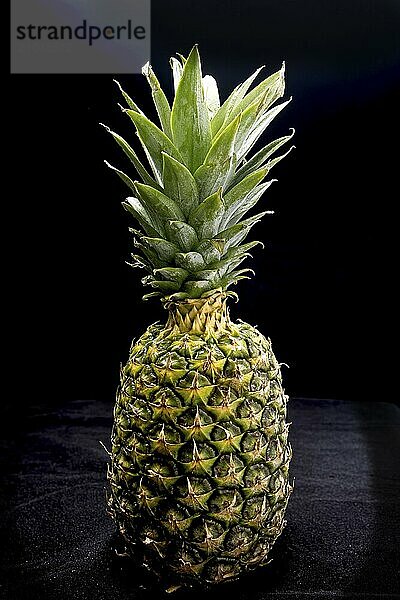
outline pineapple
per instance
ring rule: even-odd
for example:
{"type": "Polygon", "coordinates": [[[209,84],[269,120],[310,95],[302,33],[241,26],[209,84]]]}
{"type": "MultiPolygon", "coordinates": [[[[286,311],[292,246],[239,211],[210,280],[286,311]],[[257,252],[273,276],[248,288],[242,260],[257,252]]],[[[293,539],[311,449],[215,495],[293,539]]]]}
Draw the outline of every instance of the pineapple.
{"type": "Polygon", "coordinates": [[[149,83],[161,126],[148,119],[132,99],[120,88],[128,108],[122,110],[131,118],[149,164],[146,168],[130,145],[119,134],[107,129],[131,161],[142,181],[134,181],[121,170],[109,165],[129,187],[133,195],[122,203],[140,226],[130,230],[139,253],[133,253],[131,264],[147,271],[141,282],[152,289],[144,298],[159,296],[168,315],[165,324],[154,323],[132,344],[128,360],[122,371],[114,414],[109,471],[109,510],[133,558],[171,586],[211,585],[235,579],[242,573],[267,563],[269,552],[285,525],[284,514],[292,488],[288,474],[291,451],[285,418],[287,399],[282,386],[280,366],[267,339],[256,328],[242,321],[231,321],[226,301],[235,294],[227,288],[248,276],[250,269],[239,267],[259,241],[243,243],[252,226],[268,211],[245,217],[273,181],[263,181],[272,167],[288,153],[270,158],[293,134],[272,141],[248,159],[248,154],[271,121],[291,100],[274,105],[284,92],[284,67],[250,89],[261,68],[236,88],[221,106],[216,81],[208,75],[203,78],[198,50],[195,45],[188,57],[171,58],[175,92],[172,109],[149,63],[142,70],[149,83]]]}

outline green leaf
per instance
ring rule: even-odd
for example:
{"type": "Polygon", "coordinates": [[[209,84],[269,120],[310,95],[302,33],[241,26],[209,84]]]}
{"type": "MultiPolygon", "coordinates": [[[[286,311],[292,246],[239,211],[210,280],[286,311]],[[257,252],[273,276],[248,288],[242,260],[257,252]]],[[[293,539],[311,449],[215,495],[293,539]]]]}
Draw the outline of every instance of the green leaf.
{"type": "Polygon", "coordinates": [[[114,80],[126,102],[130,109],[141,114],[144,114],[141,110],[137,105],[130,97],[122,88],[120,84],[117,80],[114,80]]]}
{"type": "MultiPolygon", "coordinates": [[[[135,238],[134,241],[135,246],[141,250],[152,267],[151,272],[155,268],[160,268],[166,265],[166,261],[159,258],[158,254],[150,246],[143,243],[135,238]]],[[[144,236],[140,234],[140,238],[141,240],[144,236]]],[[[151,239],[157,239],[156,237],[151,239]]]]}
{"type": "Polygon", "coordinates": [[[228,222],[239,203],[246,200],[249,193],[263,180],[269,170],[264,167],[248,175],[226,193],[224,197],[225,213],[222,222],[222,226],[228,222]]]}
{"type": "Polygon", "coordinates": [[[141,226],[146,233],[151,236],[158,236],[161,234],[157,229],[157,225],[154,221],[152,217],[146,209],[138,199],[134,197],[128,197],[122,204],[124,208],[134,216],[141,226]]]}
{"type": "Polygon", "coordinates": [[[211,290],[214,287],[211,281],[201,281],[187,280],[184,284],[183,289],[188,293],[190,298],[198,298],[204,293],[211,290]]]}
{"type": "Polygon", "coordinates": [[[196,232],[190,225],[184,222],[175,220],[173,221],[167,221],[166,226],[166,230],[169,240],[178,246],[182,251],[189,252],[198,244],[198,240],[196,232]]]}
{"type": "MultiPolygon", "coordinates": [[[[182,74],[176,93],[172,109],[171,120],[171,125],[174,143],[183,157],[184,163],[192,173],[202,164],[211,144],[211,132],[209,118],[203,90],[200,59],[196,45],[194,46],[184,66],[182,74]]],[[[163,150],[177,158],[174,154],[165,149],[163,150]]]]}
{"type": "MultiPolygon", "coordinates": [[[[282,137],[271,142],[259,151],[252,157],[237,171],[232,180],[231,186],[233,186],[239,183],[243,178],[263,165],[270,156],[276,152],[279,148],[293,137],[294,133],[294,128],[293,133],[290,135],[282,137]]],[[[273,162],[271,160],[269,164],[273,162]]],[[[284,157],[280,157],[280,159],[284,157]]]]}
{"type": "Polygon", "coordinates": [[[114,171],[129,188],[136,194],[136,190],[134,182],[122,171],[118,169],[106,161],[104,161],[108,168],[109,168],[114,171]]]}
{"type": "Polygon", "coordinates": [[[182,163],[182,158],[178,150],[167,136],[153,123],[143,115],[128,109],[126,112],[134,123],[139,137],[156,179],[162,185],[162,152],[165,152],[182,163]]]}
{"type": "Polygon", "coordinates": [[[181,221],[185,219],[182,211],[176,203],[161,192],[152,187],[136,182],[135,186],[142,202],[149,214],[153,215],[153,220],[158,223],[164,233],[165,231],[165,222],[169,220],[177,220],[181,221]]]}
{"type": "Polygon", "coordinates": [[[270,106],[278,99],[283,96],[285,89],[285,66],[284,62],[280,70],[274,73],[265,79],[252,90],[235,106],[230,115],[230,120],[237,114],[244,111],[250,105],[257,101],[263,101],[264,109],[265,111],[270,106]]]}
{"type": "Polygon", "coordinates": [[[214,288],[216,283],[220,278],[218,273],[216,270],[212,269],[206,269],[196,273],[194,276],[196,280],[201,281],[207,281],[212,283],[214,288]]]}
{"type": "Polygon", "coordinates": [[[273,159],[272,159],[266,163],[266,169],[267,167],[269,172],[276,164],[277,164],[289,154],[292,150],[296,148],[296,146],[292,145],[288,150],[287,152],[273,159]]]}
{"type": "Polygon", "coordinates": [[[158,184],[154,179],[147,171],[139,159],[134,151],[128,143],[118,134],[113,131],[107,126],[101,123],[100,123],[106,130],[107,132],[111,134],[114,139],[122,149],[128,157],[135,167],[135,168],[139,175],[146,184],[151,185],[155,187],[160,188],[158,184]]]}
{"type": "Polygon", "coordinates": [[[238,105],[245,95],[247,91],[259,73],[264,67],[260,67],[247,79],[236,87],[229,96],[215,115],[211,123],[212,129],[212,135],[215,136],[222,127],[229,121],[229,117],[233,109],[238,105]]]}
{"type": "Polygon", "coordinates": [[[148,237],[144,236],[140,240],[149,248],[154,250],[160,260],[166,263],[170,263],[173,262],[175,256],[180,250],[173,244],[164,239],[160,238],[148,237]]]}
{"type": "Polygon", "coordinates": [[[195,179],[186,166],[169,155],[164,152],[162,153],[163,163],[163,182],[165,193],[179,205],[186,218],[194,207],[198,205],[199,194],[195,179]]]}
{"type": "Polygon", "coordinates": [[[262,113],[262,99],[256,101],[245,109],[241,115],[241,120],[235,140],[235,152],[237,156],[237,162],[240,163],[243,151],[243,147],[249,135],[253,129],[258,119],[262,113]]]}
{"type": "Polygon", "coordinates": [[[205,158],[204,162],[196,171],[194,176],[198,186],[200,198],[206,198],[220,188],[224,188],[227,178],[230,173],[234,156],[235,144],[235,140],[240,122],[240,115],[231,123],[217,136],[205,158]]]}
{"type": "Polygon", "coordinates": [[[174,86],[175,93],[176,93],[182,74],[183,70],[183,66],[181,62],[174,57],[170,57],[170,65],[172,70],[174,86]]]}
{"type": "Polygon", "coordinates": [[[220,286],[224,289],[226,289],[233,284],[237,284],[239,280],[246,279],[250,279],[249,275],[244,275],[245,273],[249,273],[251,272],[254,276],[254,270],[247,268],[246,269],[242,269],[231,273],[222,278],[220,282],[220,286]]]}
{"type": "Polygon", "coordinates": [[[146,301],[154,297],[158,297],[158,299],[161,295],[161,293],[159,292],[153,292],[142,295],[142,299],[144,301],[146,301]]]}
{"type": "Polygon", "coordinates": [[[147,62],[142,69],[142,73],[146,78],[151,88],[153,100],[158,114],[163,131],[172,140],[171,122],[170,124],[171,116],[171,111],[169,103],[149,62],[147,62]]]}
{"type": "Polygon", "coordinates": [[[214,237],[218,231],[221,220],[224,214],[224,205],[221,194],[221,188],[219,190],[201,202],[199,206],[194,209],[189,216],[189,223],[194,228],[197,233],[199,240],[208,239],[214,237]]]}
{"type": "Polygon", "coordinates": [[[160,291],[163,295],[167,295],[177,291],[180,290],[180,284],[170,281],[159,281],[154,280],[150,284],[152,287],[160,291]]]}
{"type": "Polygon", "coordinates": [[[181,62],[183,67],[184,67],[187,61],[186,57],[181,54],[178,52],[176,53],[179,58],[181,62]]]}
{"type": "Polygon", "coordinates": [[[210,121],[218,111],[220,107],[220,102],[217,82],[211,75],[207,75],[203,77],[203,87],[206,104],[207,108],[210,121]]]}
{"type": "Polygon", "coordinates": [[[240,146],[237,151],[238,159],[238,163],[246,155],[256,142],[261,135],[277,115],[291,102],[292,98],[271,109],[259,117],[241,145],[240,146]]]}
{"type": "Polygon", "coordinates": [[[234,269],[243,261],[248,257],[252,257],[251,256],[248,251],[255,246],[262,243],[257,241],[254,241],[238,247],[234,247],[228,250],[224,256],[224,258],[209,265],[209,268],[214,270],[218,272],[218,277],[223,277],[225,274],[230,272],[234,269]]]}
{"type": "Polygon", "coordinates": [[[220,238],[215,238],[210,240],[211,244],[219,251],[217,252],[223,253],[225,246],[225,240],[220,238]]]}
{"type": "Polygon", "coordinates": [[[264,249],[264,245],[262,242],[258,241],[253,241],[234,248],[232,248],[226,253],[226,257],[235,257],[239,255],[240,254],[246,253],[254,247],[258,245],[261,245],[264,249]]]}
{"type": "Polygon", "coordinates": [[[189,274],[185,269],[180,268],[168,267],[163,268],[155,269],[153,274],[161,275],[164,279],[178,283],[180,285],[186,280],[189,274]]]}
{"type": "Polygon", "coordinates": [[[175,257],[175,261],[178,265],[187,270],[191,272],[195,272],[205,268],[205,264],[204,259],[200,253],[196,252],[188,252],[186,253],[178,253],[175,257]]]}
{"type": "Polygon", "coordinates": [[[141,278],[141,283],[144,285],[150,285],[155,279],[152,273],[141,278]]]}
{"type": "Polygon", "coordinates": [[[131,256],[132,260],[131,262],[127,262],[127,264],[133,268],[143,268],[149,272],[151,273],[153,271],[153,267],[149,260],[146,259],[139,255],[133,254],[132,252],[131,256]]]}
{"type": "Polygon", "coordinates": [[[214,261],[219,260],[220,257],[223,250],[220,245],[213,240],[204,240],[197,246],[196,251],[202,255],[204,261],[207,265],[214,261]]]}
{"type": "Polygon", "coordinates": [[[221,238],[225,240],[225,251],[234,246],[238,246],[242,240],[246,237],[250,230],[256,223],[260,221],[262,217],[266,214],[266,212],[262,212],[247,219],[226,229],[218,234],[220,239],[221,238]]]}
{"type": "MultiPolygon", "coordinates": [[[[236,203],[230,207],[229,214],[225,215],[229,218],[225,221],[225,226],[229,227],[239,222],[246,213],[257,204],[258,201],[261,197],[266,189],[268,189],[273,182],[277,181],[275,178],[262,184],[253,189],[245,198],[240,200],[236,203]]],[[[266,214],[269,214],[274,211],[266,211],[266,214]]]]}
{"type": "Polygon", "coordinates": [[[242,253],[234,257],[220,261],[218,268],[218,273],[221,278],[228,273],[229,273],[238,267],[244,260],[251,255],[248,253],[242,253]]]}

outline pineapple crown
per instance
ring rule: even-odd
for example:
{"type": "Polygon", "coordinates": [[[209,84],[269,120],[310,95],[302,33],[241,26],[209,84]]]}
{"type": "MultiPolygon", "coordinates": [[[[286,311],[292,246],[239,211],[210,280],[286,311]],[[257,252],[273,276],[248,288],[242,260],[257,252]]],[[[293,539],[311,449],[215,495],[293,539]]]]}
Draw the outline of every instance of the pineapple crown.
{"type": "Polygon", "coordinates": [[[141,282],[154,290],[143,299],[155,296],[175,300],[206,296],[217,289],[224,290],[248,276],[252,269],[238,267],[249,255],[249,250],[261,242],[242,243],[255,223],[270,211],[265,211],[244,219],[247,212],[255,206],[263,193],[275,180],[264,181],[271,168],[289,153],[270,158],[278,149],[292,138],[294,133],[272,141],[248,159],[248,154],[264,131],[291,99],[273,106],[284,93],[284,66],[250,90],[251,85],[263,67],[259,68],[245,81],[237,86],[221,106],[216,80],[208,75],[203,77],[198,49],[194,46],[187,59],[180,55],[170,60],[175,90],[172,109],[149,63],[141,70],[149,83],[160,122],[160,127],[147,118],[142,111],[117,82],[128,109],[120,107],[130,118],[134,125],[148,162],[147,168],[131,146],[118,134],[104,126],[129,158],[142,181],[134,181],[122,171],[105,162],[128,186],[133,194],[123,202],[123,207],[134,216],[142,229],[129,229],[134,237],[134,244],[142,254],[132,254],[131,266],[145,269],[148,273],[141,282]]]}

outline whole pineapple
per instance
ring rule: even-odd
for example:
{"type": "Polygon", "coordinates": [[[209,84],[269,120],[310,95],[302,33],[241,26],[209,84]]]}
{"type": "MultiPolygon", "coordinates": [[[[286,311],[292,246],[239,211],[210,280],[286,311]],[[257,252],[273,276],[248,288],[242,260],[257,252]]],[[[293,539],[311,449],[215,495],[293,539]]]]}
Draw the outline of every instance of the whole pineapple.
{"type": "Polygon", "coordinates": [[[128,109],[123,109],[132,120],[150,166],[150,172],[123,138],[107,128],[132,162],[143,182],[134,182],[120,170],[113,168],[135,194],[123,203],[142,228],[131,230],[140,255],[133,254],[132,266],[144,268],[148,273],[141,281],[154,290],[143,298],[159,296],[168,312],[167,324],[154,324],[132,345],[128,361],[122,370],[112,434],[109,509],[134,558],[171,585],[213,584],[235,579],[242,572],[267,563],[269,551],[285,525],[284,514],[291,491],[288,474],[291,451],[285,419],[287,398],[282,387],[280,367],[273,353],[270,341],[249,323],[230,321],[227,305],[228,287],[247,277],[248,269],[238,268],[258,242],[243,243],[251,228],[266,212],[243,219],[272,181],[262,182],[270,170],[283,156],[270,158],[292,135],[271,142],[249,159],[245,158],[267,126],[288,102],[270,108],[284,93],[284,68],[249,90],[260,69],[233,91],[220,107],[217,85],[211,76],[202,77],[198,51],[195,45],[188,58],[171,59],[176,94],[171,108],[149,64],[142,70],[150,84],[161,127],[151,122],[121,88],[128,109]]]}

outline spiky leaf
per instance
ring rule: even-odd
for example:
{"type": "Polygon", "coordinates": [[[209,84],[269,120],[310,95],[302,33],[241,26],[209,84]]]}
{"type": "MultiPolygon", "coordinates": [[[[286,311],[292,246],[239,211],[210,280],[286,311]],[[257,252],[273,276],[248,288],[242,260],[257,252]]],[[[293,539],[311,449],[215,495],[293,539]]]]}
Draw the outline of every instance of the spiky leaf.
{"type": "Polygon", "coordinates": [[[265,168],[261,168],[256,171],[251,173],[226,193],[224,197],[225,213],[221,223],[223,227],[229,220],[240,202],[245,202],[248,195],[264,178],[269,170],[265,168]]]}
{"type": "Polygon", "coordinates": [[[142,268],[151,273],[153,271],[153,267],[150,261],[142,257],[142,256],[131,253],[131,262],[127,263],[133,268],[142,268]]]}
{"type": "Polygon", "coordinates": [[[104,161],[108,168],[109,168],[116,173],[125,184],[136,194],[136,190],[135,185],[131,178],[128,176],[122,171],[112,165],[106,161],[104,161]]]}
{"type": "Polygon", "coordinates": [[[291,100],[291,97],[290,99],[262,114],[255,122],[251,130],[246,136],[246,138],[243,143],[237,151],[238,159],[239,162],[246,155],[275,117],[287,106],[291,100]]]}
{"type": "Polygon", "coordinates": [[[205,281],[187,280],[184,284],[183,288],[188,294],[192,298],[196,298],[200,296],[204,293],[214,288],[213,284],[209,281],[205,281]]]}
{"type": "Polygon", "coordinates": [[[182,159],[179,152],[170,139],[152,122],[143,115],[128,109],[126,112],[134,123],[137,129],[138,135],[157,181],[162,185],[162,152],[166,152],[177,160],[182,162],[182,159]]]}
{"type": "Polygon", "coordinates": [[[206,104],[210,121],[218,111],[220,107],[220,102],[218,88],[216,80],[211,75],[207,75],[203,77],[203,86],[206,104]]]}
{"type": "Polygon", "coordinates": [[[213,118],[211,123],[213,136],[215,136],[226,123],[229,122],[229,118],[232,112],[239,104],[255,79],[263,68],[264,67],[260,67],[248,78],[242,83],[237,86],[223,104],[213,118]]]}
{"type": "Polygon", "coordinates": [[[163,152],[162,154],[163,160],[163,182],[165,193],[177,203],[186,217],[195,206],[197,206],[199,197],[198,188],[195,179],[186,166],[169,155],[163,152]]]}
{"type": "Polygon", "coordinates": [[[171,122],[170,124],[171,116],[171,111],[169,103],[149,62],[147,62],[142,69],[142,72],[145,76],[151,88],[153,100],[158,114],[163,131],[172,140],[171,122]]]}
{"type": "Polygon", "coordinates": [[[153,219],[151,215],[137,198],[133,197],[129,197],[122,203],[124,208],[134,216],[140,224],[146,233],[151,236],[159,236],[160,232],[157,228],[157,223],[153,219]]]}
{"type": "Polygon", "coordinates": [[[240,123],[240,115],[217,136],[205,158],[204,163],[195,171],[195,177],[201,198],[206,198],[220,188],[224,188],[229,174],[230,174],[234,155],[236,134],[240,123]]]}
{"type": "Polygon", "coordinates": [[[292,138],[294,134],[294,129],[293,134],[279,138],[271,142],[261,149],[242,166],[238,169],[231,182],[231,186],[238,184],[245,176],[262,166],[263,166],[270,156],[276,152],[279,148],[292,138]]]}
{"type": "Polygon", "coordinates": [[[263,100],[265,110],[269,108],[276,100],[283,96],[285,88],[285,82],[284,78],[285,72],[284,62],[280,70],[274,73],[265,79],[248,93],[235,107],[230,114],[231,119],[239,113],[244,111],[250,105],[257,101],[263,100]]]}
{"type": "Polygon", "coordinates": [[[254,274],[254,270],[247,268],[236,271],[233,272],[225,276],[221,279],[219,283],[225,290],[233,284],[237,284],[241,280],[246,279],[250,279],[249,275],[245,275],[245,273],[250,273],[254,274]]]}
{"type": "Polygon", "coordinates": [[[189,216],[189,221],[192,227],[196,230],[199,240],[208,239],[214,237],[218,231],[221,220],[224,214],[225,209],[221,194],[221,189],[216,192],[204,200],[198,207],[193,210],[189,216]]]}
{"type": "Polygon", "coordinates": [[[206,265],[203,256],[198,252],[188,252],[186,253],[178,253],[175,257],[175,262],[181,267],[191,272],[195,272],[205,268],[206,265]]]}
{"type": "Polygon", "coordinates": [[[172,70],[174,87],[175,93],[176,93],[182,74],[183,70],[183,66],[181,62],[177,59],[175,57],[171,57],[170,61],[170,65],[172,70]]]}
{"type": "Polygon", "coordinates": [[[148,283],[154,288],[158,290],[164,295],[172,294],[174,292],[178,291],[181,287],[179,283],[171,281],[163,280],[165,281],[156,280],[152,280],[152,281],[148,283]]]}
{"type": "Polygon", "coordinates": [[[164,194],[150,186],[136,182],[135,186],[142,202],[152,216],[154,221],[158,223],[160,228],[165,232],[165,223],[169,220],[184,220],[184,216],[178,205],[164,194]]]}
{"type": "Polygon", "coordinates": [[[203,258],[205,263],[208,264],[219,259],[223,250],[223,243],[221,248],[221,245],[215,240],[203,240],[197,247],[197,251],[201,254],[203,258]]]}
{"type": "Polygon", "coordinates": [[[127,104],[130,109],[141,114],[144,114],[141,110],[137,105],[123,89],[120,84],[117,80],[114,80],[121,93],[127,104]]]}
{"type": "Polygon", "coordinates": [[[262,212],[241,222],[226,229],[218,234],[220,238],[224,239],[225,248],[227,251],[230,247],[239,245],[242,240],[246,237],[250,230],[266,213],[262,212]]]}
{"type": "MultiPolygon", "coordinates": [[[[229,227],[239,222],[248,211],[255,206],[263,194],[270,186],[270,185],[277,180],[272,179],[258,186],[251,190],[245,198],[236,202],[235,204],[231,205],[230,210],[226,214],[227,220],[224,224],[229,227]]],[[[274,211],[266,211],[266,214],[272,212],[274,211]]]]}
{"type": "Polygon", "coordinates": [[[235,153],[239,164],[243,155],[243,149],[247,142],[247,140],[253,129],[255,124],[263,113],[263,99],[256,99],[256,101],[247,107],[241,114],[241,119],[239,128],[235,140],[235,153]]]}
{"type": "Polygon", "coordinates": [[[248,251],[255,246],[262,243],[258,241],[254,241],[243,245],[236,247],[231,248],[226,252],[221,260],[214,262],[209,265],[209,268],[218,271],[220,277],[231,271],[237,267],[247,257],[251,256],[248,251]]]}
{"type": "Polygon", "coordinates": [[[151,249],[155,251],[159,259],[165,263],[172,263],[176,254],[180,251],[175,245],[168,241],[162,238],[158,238],[143,236],[141,239],[144,244],[151,249]]]}
{"type": "Polygon", "coordinates": [[[178,246],[182,251],[188,252],[198,245],[198,238],[195,230],[188,224],[182,221],[172,220],[166,222],[166,230],[168,234],[168,239],[178,246]]]}
{"type": "MultiPolygon", "coordinates": [[[[207,107],[204,96],[200,59],[196,45],[192,50],[184,66],[173,104],[171,118],[171,125],[174,143],[180,152],[187,167],[193,173],[203,162],[211,143],[211,130],[207,107]]],[[[167,152],[175,157],[174,154],[165,150],[167,152]]]]}
{"type": "Polygon", "coordinates": [[[154,271],[154,275],[161,275],[164,279],[178,283],[180,285],[186,280],[189,274],[185,269],[180,268],[168,267],[156,269],[154,271]]]}
{"type": "Polygon", "coordinates": [[[142,179],[144,183],[160,189],[160,186],[148,172],[143,165],[137,156],[135,152],[127,142],[118,134],[111,130],[107,125],[101,124],[106,130],[111,135],[131,161],[139,175],[142,179]]]}
{"type": "Polygon", "coordinates": [[[268,161],[265,166],[269,169],[267,170],[269,171],[277,164],[289,154],[295,147],[293,144],[285,153],[268,161]]]}

